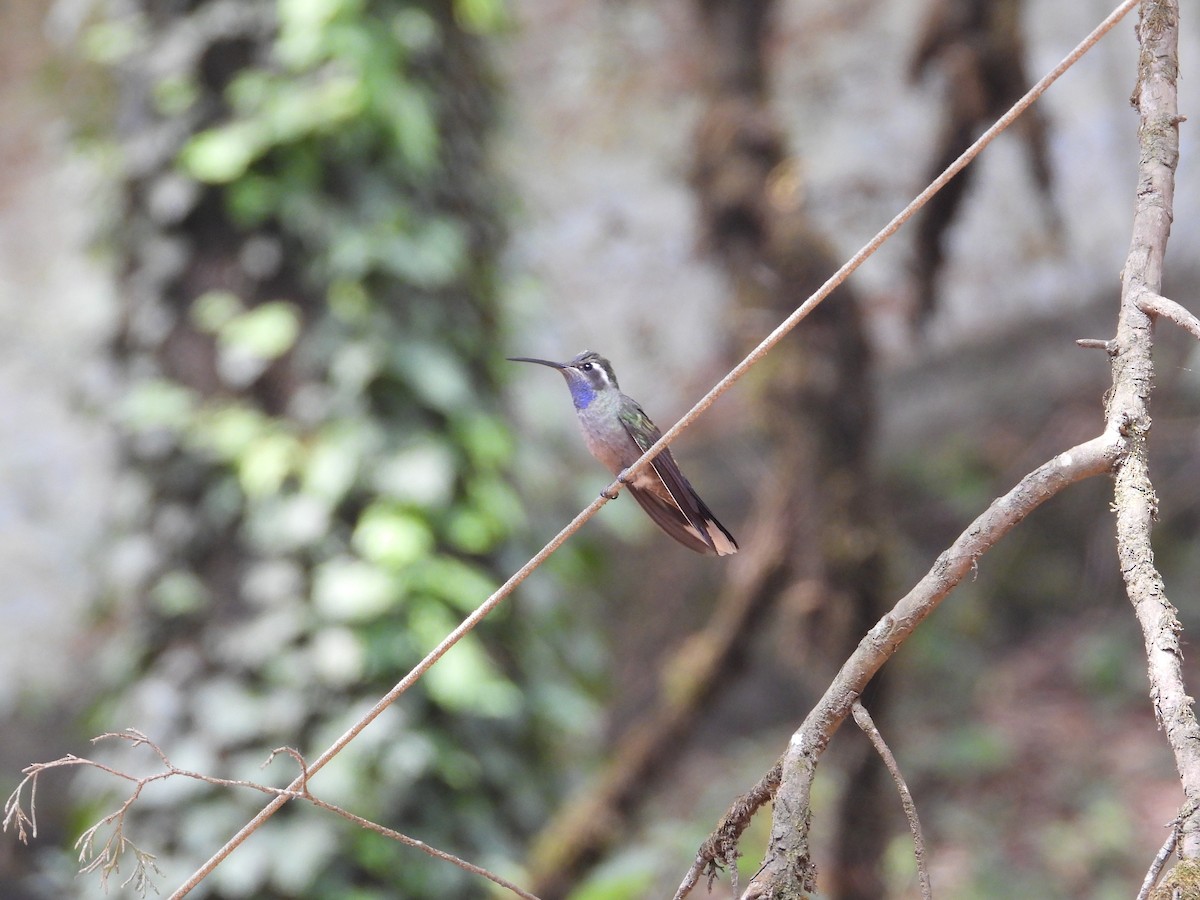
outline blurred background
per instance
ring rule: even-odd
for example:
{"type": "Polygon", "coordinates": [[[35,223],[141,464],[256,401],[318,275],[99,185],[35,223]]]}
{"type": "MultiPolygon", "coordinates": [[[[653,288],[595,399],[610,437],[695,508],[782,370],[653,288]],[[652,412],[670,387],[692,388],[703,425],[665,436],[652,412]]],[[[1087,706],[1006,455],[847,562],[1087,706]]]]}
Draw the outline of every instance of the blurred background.
{"type": "MultiPolygon", "coordinates": [[[[8,794],[27,764],[76,753],[143,775],[158,770],[152,752],[90,737],[135,726],[188,770],[285,785],[295,767],[263,759],[284,743],[315,757],[610,480],[582,445],[559,377],[503,361],[510,354],[562,359],[595,348],[664,430],[1107,13],[1108,3],[1035,4],[1009,0],[700,0],[675,5],[632,0],[24,0],[0,4],[0,517],[0,784],[8,794]]],[[[1136,113],[1129,108],[1137,51],[1132,18],[1118,26],[980,159],[673,445],[684,470],[743,547],[733,559],[696,557],[656,530],[628,497],[609,505],[312,783],[318,796],[499,872],[548,899],[668,897],[726,806],[765,772],[860,636],[983,508],[1034,466],[1101,429],[1107,359],[1072,342],[1112,336],[1135,187],[1136,113]]],[[[1134,894],[1181,800],[1171,758],[1148,704],[1142,644],[1116,569],[1109,484],[1098,479],[1069,488],[1009,535],[891,661],[865,698],[905,771],[921,813],[937,897],[1125,898],[1134,894]]],[[[312,808],[285,808],[195,892],[218,898],[506,897],[488,883],[312,808]]],[[[911,843],[896,794],[860,735],[843,728],[821,764],[814,826],[823,897],[914,897],[911,843]]],[[[1183,335],[1159,328],[1152,471],[1161,501],[1155,553],[1188,635],[1199,629],[1200,355],[1183,335]]],[[[34,899],[102,895],[98,875],[76,876],[77,835],[123,801],[129,786],[95,772],[58,770],[38,783],[38,839],[0,842],[0,895],[34,899]]],[[[262,795],[176,780],[148,787],[125,821],[125,837],[156,857],[158,889],[170,892],[262,806],[262,795]]],[[[1188,306],[1200,287],[1198,177],[1186,123],[1165,291],[1188,306]]],[[[1189,80],[1200,32],[1183,20],[1181,113],[1196,120],[1189,80]]],[[[770,823],[764,810],[742,844],[744,873],[756,870],[770,823]]],[[[108,896],[135,896],[128,856],[108,896]]]]}

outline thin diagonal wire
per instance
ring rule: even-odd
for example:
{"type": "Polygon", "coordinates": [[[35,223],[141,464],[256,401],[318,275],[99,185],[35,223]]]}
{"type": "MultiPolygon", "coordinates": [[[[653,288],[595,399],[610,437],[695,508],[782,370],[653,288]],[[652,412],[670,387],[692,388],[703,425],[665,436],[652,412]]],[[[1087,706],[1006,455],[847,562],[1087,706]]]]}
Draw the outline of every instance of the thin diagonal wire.
{"type": "MultiPolygon", "coordinates": [[[[1138,4],[1139,0],[1125,0],[1059,63],[1037,83],[895,217],[782,322],[657,441],[625,472],[626,479],[642,471],[659,452],[674,440],[833,291],[907,221],[1033,103],[1080,58],[1138,4]]],[[[314,775],[409,688],[455,644],[467,634],[603,506],[622,486],[619,480],[584,509],[548,543],[446,637],[399,682],[310,765],[308,773],[314,775]]],[[[281,794],[244,826],[170,896],[170,900],[180,900],[289,799],[281,794]]],[[[297,792],[303,783],[299,777],[287,790],[297,792]]]]}
{"type": "Polygon", "coordinates": [[[880,231],[766,337],[630,467],[626,470],[626,478],[638,474],[653,457],[669,444],[798,324],[805,318],[875,252],[889,238],[1002,132],[1006,129],[1060,77],[1125,16],[1137,6],[1140,0],[1126,0],[1118,6],[1056,66],[1040,80],[880,231]]]}
{"type": "MultiPolygon", "coordinates": [[[[404,693],[455,644],[468,633],[571,536],[606,502],[605,497],[599,497],[582,511],[550,542],[515,573],[495,592],[465,619],[384,696],[315,760],[309,766],[306,773],[292,782],[286,790],[294,794],[304,787],[305,779],[319,771],[390,705],[404,693]]],[[[291,798],[281,794],[268,804],[171,895],[170,900],[178,900],[188,893],[227,856],[291,798]]]]}

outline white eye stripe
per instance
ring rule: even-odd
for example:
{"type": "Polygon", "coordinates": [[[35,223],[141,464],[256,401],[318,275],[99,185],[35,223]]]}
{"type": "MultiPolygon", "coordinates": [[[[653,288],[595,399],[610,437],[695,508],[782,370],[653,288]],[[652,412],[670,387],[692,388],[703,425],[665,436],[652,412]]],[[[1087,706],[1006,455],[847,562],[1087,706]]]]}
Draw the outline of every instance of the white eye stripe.
{"type": "Polygon", "coordinates": [[[587,362],[577,366],[581,373],[585,373],[587,378],[595,384],[611,385],[611,380],[607,371],[604,367],[591,362],[587,362]]]}

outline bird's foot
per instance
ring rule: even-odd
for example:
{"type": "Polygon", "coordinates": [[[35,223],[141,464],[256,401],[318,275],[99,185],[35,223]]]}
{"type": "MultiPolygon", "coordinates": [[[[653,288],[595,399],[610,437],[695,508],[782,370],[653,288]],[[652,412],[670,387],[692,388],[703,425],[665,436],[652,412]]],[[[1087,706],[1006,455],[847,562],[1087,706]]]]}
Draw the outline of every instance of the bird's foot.
{"type": "MultiPolygon", "coordinates": [[[[632,482],[626,478],[627,469],[622,469],[620,473],[616,476],[616,480],[623,485],[627,487],[632,487],[632,482]]],[[[601,496],[609,500],[614,500],[617,496],[617,492],[607,490],[607,489],[601,492],[601,496]]]]}

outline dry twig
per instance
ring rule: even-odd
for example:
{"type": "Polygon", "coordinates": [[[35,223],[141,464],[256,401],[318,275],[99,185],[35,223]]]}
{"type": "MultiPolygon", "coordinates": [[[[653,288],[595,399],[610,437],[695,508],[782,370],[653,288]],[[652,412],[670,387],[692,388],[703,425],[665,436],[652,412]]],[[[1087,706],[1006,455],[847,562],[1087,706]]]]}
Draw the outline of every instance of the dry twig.
{"type": "Polygon", "coordinates": [[[1156,318],[1166,318],[1185,330],[1200,341],[1200,320],[1182,305],[1175,301],[1160,295],[1151,293],[1142,293],[1137,299],[1137,305],[1144,312],[1156,318]]]}
{"type": "Polygon", "coordinates": [[[93,744],[108,738],[125,741],[132,747],[146,746],[155,752],[164,770],[147,776],[135,776],[100,762],[71,755],[49,762],[30,765],[24,771],[26,776],[6,801],[3,828],[7,830],[11,822],[18,830],[18,837],[25,843],[30,834],[36,837],[36,790],[39,777],[47,771],[66,766],[84,766],[93,768],[134,784],[133,792],[117,809],[86,830],[76,842],[82,874],[99,871],[102,885],[106,892],[109,877],[119,871],[121,859],[128,852],[134,855],[134,871],[120,886],[132,886],[142,896],[154,889],[151,872],[161,874],[154,862],[155,857],[134,845],[124,834],[125,816],[148,784],[176,777],[186,778],[221,787],[244,787],[281,798],[303,800],[374,832],[489,880],[526,900],[539,900],[535,896],[499,875],[412,837],[356,815],[311,794],[308,788],[309,767],[300,752],[288,747],[274,749],[262,765],[267,766],[279,755],[291,756],[302,773],[294,782],[299,788],[277,788],[247,780],[222,778],[179,768],[173,764],[163,750],[143,733],[132,728],[120,733],[106,733],[92,739],[93,744]],[[105,828],[111,829],[106,841],[97,848],[96,841],[105,828]],[[28,812],[22,800],[27,787],[29,791],[28,812]]]}
{"type": "Polygon", "coordinates": [[[1160,873],[1166,862],[1177,847],[1180,831],[1180,818],[1171,823],[1171,830],[1167,838],[1153,860],[1148,870],[1135,900],[1147,900],[1157,881],[1160,873]]]}
{"type": "Polygon", "coordinates": [[[921,892],[922,900],[932,900],[932,891],[925,859],[926,853],[923,835],[914,801],[896,760],[867,710],[857,699],[852,706],[852,714],[856,723],[868,738],[888,769],[897,787],[914,842],[914,852],[921,892]]]}

